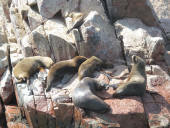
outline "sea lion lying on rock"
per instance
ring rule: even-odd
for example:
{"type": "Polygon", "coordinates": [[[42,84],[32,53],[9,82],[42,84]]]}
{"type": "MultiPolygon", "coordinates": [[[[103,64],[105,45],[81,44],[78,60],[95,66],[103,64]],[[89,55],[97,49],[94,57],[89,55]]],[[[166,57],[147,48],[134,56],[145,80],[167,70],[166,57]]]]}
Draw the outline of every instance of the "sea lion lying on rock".
{"type": "MultiPolygon", "coordinates": [[[[16,77],[17,81],[18,82],[22,82],[28,80],[29,80],[30,76],[37,72],[38,71],[42,68],[50,68],[50,66],[54,63],[52,59],[49,57],[38,56],[34,56],[32,57],[27,57],[18,62],[13,69],[14,76],[16,77]]],[[[11,47],[7,46],[7,51],[8,65],[11,67],[8,69],[12,70],[12,67],[10,57],[10,48],[11,47]]]]}
{"type": "Polygon", "coordinates": [[[96,91],[99,90],[104,89],[105,87],[95,80],[93,78],[85,77],[85,79],[84,77],[73,91],[72,94],[72,100],[75,106],[82,108],[86,110],[94,111],[95,112],[102,113],[106,112],[110,109],[108,104],[107,104],[101,99],[97,96],[95,94],[96,91]]]}
{"type": "Polygon", "coordinates": [[[78,70],[79,66],[85,61],[87,60],[87,58],[83,56],[77,56],[72,59],[63,61],[61,61],[56,63],[50,68],[47,78],[47,84],[46,91],[49,91],[51,87],[51,86],[55,85],[56,82],[60,80],[67,74],[75,74],[78,70]]]}
{"type": "Polygon", "coordinates": [[[123,83],[118,85],[116,91],[113,95],[113,97],[117,97],[130,96],[143,96],[144,92],[145,94],[146,88],[146,78],[145,67],[145,63],[143,59],[138,56],[133,55],[132,58],[133,65],[129,76],[127,80],[127,82],[123,83]]]}

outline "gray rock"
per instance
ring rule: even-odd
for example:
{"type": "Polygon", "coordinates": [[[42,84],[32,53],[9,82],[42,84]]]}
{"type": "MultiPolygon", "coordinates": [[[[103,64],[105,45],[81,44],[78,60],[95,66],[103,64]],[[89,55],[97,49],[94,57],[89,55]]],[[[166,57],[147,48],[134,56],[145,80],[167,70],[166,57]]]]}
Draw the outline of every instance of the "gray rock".
{"type": "Polygon", "coordinates": [[[37,2],[40,14],[44,17],[47,18],[51,18],[59,11],[63,8],[67,1],[68,0],[38,0],[37,2]]]}
{"type": "Polygon", "coordinates": [[[115,26],[116,32],[118,37],[121,36],[123,36],[124,48],[126,55],[127,59],[128,57],[129,62],[130,60],[129,56],[131,56],[134,54],[138,55],[146,59],[149,59],[159,61],[163,60],[163,56],[165,51],[165,46],[164,48],[165,43],[163,38],[162,35],[161,30],[155,27],[149,27],[143,24],[139,19],[131,18],[124,18],[126,19],[119,20],[114,24],[115,26]]]}
{"type": "Polygon", "coordinates": [[[12,76],[10,74],[9,70],[6,70],[6,71],[3,75],[0,82],[0,95],[4,104],[8,104],[13,100],[14,92],[12,80],[12,76]]]}
{"type": "Polygon", "coordinates": [[[56,61],[65,60],[73,58],[76,54],[76,49],[74,45],[73,38],[66,34],[67,30],[67,29],[63,22],[59,20],[53,19],[52,20],[48,20],[44,25],[44,29],[48,38],[49,43],[51,47],[51,49],[55,58],[56,61]]]}
{"type": "MultiPolygon", "coordinates": [[[[156,1],[154,0],[147,0],[148,7],[149,5],[152,10],[153,14],[162,28],[165,33],[166,34],[170,33],[170,2],[167,0],[156,1]]],[[[166,36],[169,38],[169,35],[166,36]]]]}
{"type": "Polygon", "coordinates": [[[41,25],[38,27],[33,31],[32,32],[32,46],[34,55],[38,55],[51,57],[51,51],[49,43],[46,37],[45,32],[43,26],[44,25],[41,25]]]}
{"type": "Polygon", "coordinates": [[[115,33],[114,27],[109,24],[109,22],[105,21],[101,15],[98,12],[94,11],[93,11],[89,13],[89,14],[85,19],[85,21],[81,27],[82,38],[80,42],[76,42],[78,47],[79,54],[84,56],[89,57],[93,55],[98,57],[104,60],[112,62],[115,62],[121,59],[121,49],[119,40],[116,38],[115,33]]]}
{"type": "Polygon", "coordinates": [[[20,44],[22,53],[24,57],[26,57],[33,56],[33,52],[32,48],[31,43],[33,40],[32,39],[32,35],[30,34],[27,35],[22,38],[22,39],[20,44]]]}
{"type": "Polygon", "coordinates": [[[125,17],[130,18],[139,18],[143,22],[148,25],[151,26],[156,26],[157,24],[155,17],[153,16],[151,8],[145,3],[149,0],[106,0],[107,6],[109,13],[109,15],[112,21],[114,21],[118,19],[121,19],[125,17]]]}

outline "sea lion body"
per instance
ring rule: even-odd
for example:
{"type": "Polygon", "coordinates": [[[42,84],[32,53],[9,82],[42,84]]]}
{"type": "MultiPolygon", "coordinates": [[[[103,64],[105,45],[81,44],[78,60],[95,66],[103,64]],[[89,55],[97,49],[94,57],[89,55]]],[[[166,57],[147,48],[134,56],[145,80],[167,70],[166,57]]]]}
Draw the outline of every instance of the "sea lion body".
{"type": "Polygon", "coordinates": [[[99,70],[103,64],[103,61],[100,59],[94,56],[91,57],[81,64],[79,68],[78,73],[79,80],[83,79],[85,77],[91,77],[95,71],[95,70],[99,70]]]}
{"type": "Polygon", "coordinates": [[[75,106],[88,110],[95,111],[93,112],[103,113],[108,111],[109,110],[109,106],[101,99],[95,95],[95,92],[98,90],[102,89],[103,87],[95,80],[93,78],[85,77],[85,79],[84,77],[73,91],[72,94],[72,100],[75,106]]]}
{"type": "Polygon", "coordinates": [[[67,32],[68,35],[73,29],[78,28],[84,23],[84,17],[83,13],[79,12],[73,12],[69,14],[69,17],[73,18],[72,19],[73,24],[72,28],[70,28],[67,32]]]}
{"type": "Polygon", "coordinates": [[[132,56],[133,65],[129,76],[127,80],[128,81],[119,85],[118,86],[115,93],[114,92],[113,97],[131,96],[143,96],[144,92],[145,94],[146,88],[146,78],[145,67],[145,63],[143,59],[139,57],[134,55],[135,56],[132,56]]]}
{"type": "Polygon", "coordinates": [[[32,57],[27,57],[17,63],[13,69],[14,76],[16,77],[19,82],[25,81],[25,80],[29,79],[31,75],[32,75],[36,72],[40,70],[42,68],[48,68],[54,63],[50,57],[34,56],[32,57]]]}
{"type": "Polygon", "coordinates": [[[72,59],[63,61],[61,61],[56,63],[50,68],[47,78],[47,87],[46,91],[49,91],[51,87],[52,85],[53,87],[53,83],[54,85],[56,81],[61,80],[64,76],[64,75],[69,73],[74,74],[77,72],[80,65],[82,63],[86,60],[87,60],[87,58],[82,56],[77,56],[72,59]]]}

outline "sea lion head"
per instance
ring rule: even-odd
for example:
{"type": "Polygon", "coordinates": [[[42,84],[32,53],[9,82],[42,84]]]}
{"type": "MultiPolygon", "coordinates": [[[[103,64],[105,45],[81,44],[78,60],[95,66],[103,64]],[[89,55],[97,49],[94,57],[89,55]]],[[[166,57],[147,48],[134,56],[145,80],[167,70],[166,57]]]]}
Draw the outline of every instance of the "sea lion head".
{"type": "Polygon", "coordinates": [[[87,60],[87,58],[83,56],[77,56],[73,58],[73,60],[75,63],[78,68],[83,62],[87,60]]]}

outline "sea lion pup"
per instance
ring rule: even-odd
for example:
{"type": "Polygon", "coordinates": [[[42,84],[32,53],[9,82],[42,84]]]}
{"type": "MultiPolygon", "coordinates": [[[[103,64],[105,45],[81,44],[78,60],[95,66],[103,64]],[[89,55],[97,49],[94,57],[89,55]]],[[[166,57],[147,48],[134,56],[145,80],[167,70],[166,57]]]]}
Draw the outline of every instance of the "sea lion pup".
{"type": "Polygon", "coordinates": [[[99,90],[97,91],[104,89],[105,87],[103,86],[98,82],[92,78],[88,77],[84,77],[73,91],[71,94],[72,94],[72,100],[75,106],[82,108],[86,110],[89,110],[100,113],[104,113],[108,111],[110,108],[108,104],[107,104],[101,99],[97,96],[95,94],[96,91],[99,90]]]}
{"type": "Polygon", "coordinates": [[[38,71],[42,68],[50,68],[50,66],[54,63],[52,59],[50,57],[34,56],[32,57],[27,57],[18,62],[13,69],[14,76],[15,76],[18,81],[16,82],[22,82],[28,80],[29,80],[30,76],[37,72],[38,71]]]}
{"type": "Polygon", "coordinates": [[[81,64],[79,68],[78,73],[79,80],[83,79],[85,77],[92,77],[92,76],[96,69],[97,70],[101,69],[101,68],[103,64],[103,61],[97,57],[93,56],[89,58],[87,60],[81,64]]]}
{"type": "Polygon", "coordinates": [[[118,86],[115,93],[114,92],[113,97],[117,97],[130,96],[143,96],[144,92],[145,94],[146,88],[146,78],[145,67],[145,63],[143,59],[138,56],[133,55],[132,57],[132,61],[133,63],[131,71],[129,76],[127,80],[128,81],[124,83],[119,85],[118,86]]]}
{"type": "Polygon", "coordinates": [[[68,16],[72,18],[72,22],[74,23],[72,28],[70,28],[67,32],[68,35],[73,29],[78,28],[84,23],[84,17],[83,13],[79,12],[71,12],[68,16]]]}
{"type": "Polygon", "coordinates": [[[50,68],[47,78],[47,84],[46,91],[49,91],[51,87],[51,86],[55,85],[55,82],[62,79],[63,78],[65,74],[70,73],[74,74],[75,73],[77,72],[79,67],[83,62],[87,60],[87,58],[83,56],[77,56],[73,58],[73,59],[61,61],[56,63],[50,68]]]}

